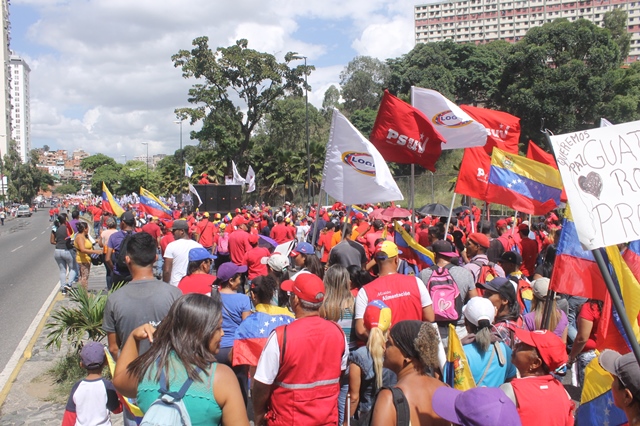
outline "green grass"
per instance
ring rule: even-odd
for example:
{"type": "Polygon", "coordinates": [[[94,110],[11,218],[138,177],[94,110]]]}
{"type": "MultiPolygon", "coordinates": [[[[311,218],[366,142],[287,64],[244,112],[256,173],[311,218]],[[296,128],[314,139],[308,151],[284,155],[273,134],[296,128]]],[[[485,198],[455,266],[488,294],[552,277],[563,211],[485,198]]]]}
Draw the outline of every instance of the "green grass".
{"type": "Polygon", "coordinates": [[[64,404],[68,399],[71,389],[76,382],[86,376],[86,370],[80,367],[80,357],[78,353],[74,352],[69,352],[63,357],[56,361],[55,365],[47,371],[48,375],[53,381],[53,391],[49,394],[49,399],[54,402],[64,404]]]}

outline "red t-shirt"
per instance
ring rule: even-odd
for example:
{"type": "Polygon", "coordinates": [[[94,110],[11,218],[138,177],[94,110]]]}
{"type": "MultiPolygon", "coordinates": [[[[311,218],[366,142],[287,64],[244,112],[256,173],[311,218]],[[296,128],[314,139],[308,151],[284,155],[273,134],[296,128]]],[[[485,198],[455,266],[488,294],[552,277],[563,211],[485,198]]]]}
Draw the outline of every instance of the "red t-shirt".
{"type": "Polygon", "coordinates": [[[284,242],[289,241],[288,237],[289,233],[287,227],[283,224],[278,224],[274,226],[273,227],[271,231],[270,236],[270,237],[276,241],[279,244],[286,243],[284,242]]]}
{"type": "Polygon", "coordinates": [[[164,234],[160,242],[161,255],[162,254],[164,256],[165,251],[168,244],[176,240],[171,232],[168,233],[164,234]]]}
{"type": "Polygon", "coordinates": [[[201,221],[197,225],[197,233],[200,235],[199,242],[203,247],[208,248],[212,247],[214,243],[214,234],[217,230],[216,226],[211,222],[206,219],[201,221]]]}
{"type": "Polygon", "coordinates": [[[270,256],[270,253],[268,249],[263,247],[254,247],[245,254],[242,264],[248,266],[248,279],[251,280],[258,276],[265,275],[268,273],[267,266],[261,263],[261,258],[270,256]]]}
{"type": "Polygon", "coordinates": [[[589,302],[585,302],[581,309],[578,318],[578,322],[582,318],[592,322],[593,326],[588,340],[584,347],[583,352],[596,349],[597,335],[598,325],[601,315],[600,311],[596,305],[589,302]]]}
{"type": "Polygon", "coordinates": [[[331,249],[331,242],[334,232],[333,230],[321,234],[318,240],[317,245],[320,247],[321,251],[324,246],[324,250],[322,255],[321,262],[326,263],[329,257],[329,253],[331,249]]]}
{"type": "Polygon", "coordinates": [[[141,228],[142,232],[145,232],[149,234],[155,239],[156,239],[162,235],[162,233],[161,229],[158,224],[154,222],[150,222],[146,224],[141,228]]]}
{"type": "Polygon", "coordinates": [[[529,238],[523,238],[520,243],[521,253],[523,261],[522,260],[521,270],[525,276],[529,277],[533,275],[535,270],[535,265],[538,254],[538,244],[536,241],[529,238]]]}
{"type": "Polygon", "coordinates": [[[211,293],[211,287],[216,278],[216,277],[209,274],[192,274],[182,278],[177,287],[181,290],[183,294],[196,293],[203,294],[207,294],[211,293]]]}
{"type": "Polygon", "coordinates": [[[90,206],[90,210],[93,215],[93,221],[95,222],[99,222],[101,217],[103,213],[103,210],[100,208],[96,206],[90,206]]]}
{"type": "Polygon", "coordinates": [[[230,258],[233,263],[237,265],[242,265],[243,263],[244,257],[247,252],[253,248],[249,242],[249,233],[245,231],[239,230],[229,235],[229,242],[228,240],[229,248],[230,258]]]}

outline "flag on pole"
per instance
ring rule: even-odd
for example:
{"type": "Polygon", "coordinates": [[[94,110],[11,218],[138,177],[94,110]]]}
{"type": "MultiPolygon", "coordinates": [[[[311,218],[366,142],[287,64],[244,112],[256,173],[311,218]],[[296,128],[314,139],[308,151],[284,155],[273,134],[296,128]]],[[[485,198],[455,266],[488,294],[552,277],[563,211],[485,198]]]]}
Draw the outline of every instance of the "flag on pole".
{"type": "Polygon", "coordinates": [[[474,379],[465,353],[459,337],[456,332],[455,327],[449,323],[449,332],[447,358],[444,370],[445,383],[455,389],[464,391],[476,387],[474,379]]]}
{"type": "Polygon", "coordinates": [[[326,154],[323,173],[322,188],[328,195],[345,204],[360,204],[391,201],[404,199],[384,159],[373,144],[369,141],[336,109],[334,108],[329,139],[326,149],[326,154]]]}
{"type": "Polygon", "coordinates": [[[405,260],[410,264],[415,266],[419,271],[435,265],[434,260],[434,253],[419,244],[403,227],[398,221],[394,221],[394,227],[395,231],[394,236],[394,243],[400,248],[402,252],[399,256],[400,258],[405,260]]]}
{"type": "Polygon", "coordinates": [[[245,179],[241,176],[237,169],[235,162],[232,160],[233,181],[234,186],[235,185],[242,185],[246,183],[245,179]]]}
{"type": "Polygon", "coordinates": [[[385,90],[370,137],[370,140],[379,151],[385,160],[402,164],[418,164],[427,169],[435,172],[435,164],[441,155],[442,145],[445,140],[435,128],[428,118],[420,111],[385,90]]]}
{"type": "Polygon", "coordinates": [[[140,198],[139,202],[140,210],[144,212],[149,215],[157,217],[161,219],[172,219],[172,214],[171,209],[167,206],[159,199],[153,194],[149,191],[141,187],[140,190],[140,198]]]}
{"type": "Polygon", "coordinates": [[[488,179],[487,190],[484,200],[488,202],[492,202],[507,206],[524,213],[538,215],[544,215],[559,205],[563,186],[560,174],[557,170],[547,165],[521,156],[508,153],[494,147],[491,162],[491,166],[488,179]]]}
{"type": "Polygon", "coordinates": [[[245,180],[248,186],[246,192],[249,193],[255,191],[256,188],[255,183],[255,178],[256,176],[254,171],[251,166],[249,166],[245,180]]]}
{"type": "Polygon", "coordinates": [[[446,143],[441,146],[443,150],[447,150],[480,146],[484,146],[487,141],[487,132],[484,126],[472,118],[458,106],[436,91],[412,86],[411,91],[411,95],[412,105],[424,114],[430,119],[438,133],[444,137],[446,143]]]}
{"type": "Polygon", "coordinates": [[[185,162],[185,172],[184,172],[186,177],[190,178],[192,176],[193,172],[193,167],[189,165],[189,164],[185,162]]]}
{"type": "Polygon", "coordinates": [[[199,202],[198,207],[203,204],[203,203],[200,196],[193,185],[190,183],[188,184],[189,192],[193,194],[197,197],[197,198],[199,202]]]}
{"type": "Polygon", "coordinates": [[[119,218],[124,212],[124,211],[117,201],[115,200],[107,187],[103,181],[102,183],[102,209],[109,212],[119,218]]]}

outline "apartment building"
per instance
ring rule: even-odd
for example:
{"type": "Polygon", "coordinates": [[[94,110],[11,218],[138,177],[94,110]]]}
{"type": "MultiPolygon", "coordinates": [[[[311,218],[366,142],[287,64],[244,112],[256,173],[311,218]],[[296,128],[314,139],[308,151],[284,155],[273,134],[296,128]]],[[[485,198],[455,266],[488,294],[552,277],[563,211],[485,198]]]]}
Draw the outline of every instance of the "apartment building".
{"type": "Polygon", "coordinates": [[[30,69],[27,63],[19,56],[12,54],[9,61],[9,71],[10,79],[9,86],[11,107],[11,137],[16,143],[17,150],[23,162],[25,162],[31,150],[31,133],[30,110],[30,98],[29,77],[30,69]]]}

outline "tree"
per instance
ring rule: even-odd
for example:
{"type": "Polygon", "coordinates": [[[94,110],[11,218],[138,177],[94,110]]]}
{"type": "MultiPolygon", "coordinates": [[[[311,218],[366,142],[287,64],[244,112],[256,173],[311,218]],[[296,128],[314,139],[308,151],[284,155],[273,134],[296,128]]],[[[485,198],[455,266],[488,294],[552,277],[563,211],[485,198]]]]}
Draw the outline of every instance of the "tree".
{"type": "Polygon", "coordinates": [[[366,56],[358,56],[349,62],[345,68],[340,74],[341,95],[344,100],[344,107],[346,112],[351,113],[357,110],[369,108],[377,109],[383,94],[383,90],[390,75],[390,71],[388,65],[378,59],[366,56]]]}
{"type": "Polygon", "coordinates": [[[94,155],[87,157],[81,160],[80,165],[82,169],[91,172],[93,172],[103,165],[108,165],[115,166],[117,163],[113,158],[101,153],[99,153],[94,155]]]}
{"type": "Polygon", "coordinates": [[[340,104],[340,95],[341,97],[340,91],[335,85],[331,85],[325,92],[322,105],[323,113],[325,113],[333,108],[339,108],[340,104]]]}
{"type": "Polygon", "coordinates": [[[16,148],[16,141],[10,140],[9,149],[4,158],[4,163],[3,172],[8,178],[8,193],[9,199],[20,202],[29,203],[37,194],[41,189],[47,189],[50,184],[53,184],[53,178],[47,173],[37,168],[37,154],[36,150],[32,150],[24,163],[22,162],[19,154],[16,148]]]}
{"type": "Polygon", "coordinates": [[[58,194],[64,194],[62,195],[71,194],[75,194],[81,189],[81,185],[76,181],[70,181],[57,187],[56,187],[54,192],[58,194]]]}
{"type": "Polygon", "coordinates": [[[118,164],[114,160],[114,164],[104,164],[95,169],[91,181],[91,190],[94,195],[100,195],[102,192],[102,183],[105,183],[112,193],[117,193],[122,165],[118,164]]]}
{"type": "Polygon", "coordinates": [[[43,151],[48,152],[50,151],[50,147],[49,146],[45,144],[43,147],[43,151]]]}
{"type": "Polygon", "coordinates": [[[614,41],[618,46],[620,51],[620,55],[622,59],[626,59],[628,57],[630,49],[631,37],[627,29],[627,23],[628,13],[621,8],[614,8],[614,9],[605,13],[603,17],[603,25],[611,34],[614,41]]]}
{"type": "Polygon", "coordinates": [[[194,78],[199,80],[189,91],[189,102],[198,105],[192,108],[177,109],[176,114],[181,118],[189,118],[192,124],[198,121],[203,121],[202,129],[194,134],[195,138],[215,145],[219,155],[225,158],[240,158],[246,155],[251,147],[251,135],[256,127],[271,109],[274,102],[287,94],[301,95],[304,84],[304,76],[309,74],[315,67],[300,65],[294,68],[289,67],[290,61],[300,59],[292,52],[286,53],[284,62],[278,62],[273,55],[256,51],[248,48],[248,41],[243,38],[230,47],[218,47],[215,52],[208,47],[208,37],[197,37],[192,43],[194,47],[191,51],[183,50],[172,56],[174,66],[182,68],[183,78],[194,78]],[[241,105],[233,104],[237,97],[245,104],[241,105]]]}
{"type": "Polygon", "coordinates": [[[374,125],[377,114],[377,109],[367,108],[362,110],[358,110],[353,113],[350,118],[351,123],[368,139],[370,135],[374,125]]]}

